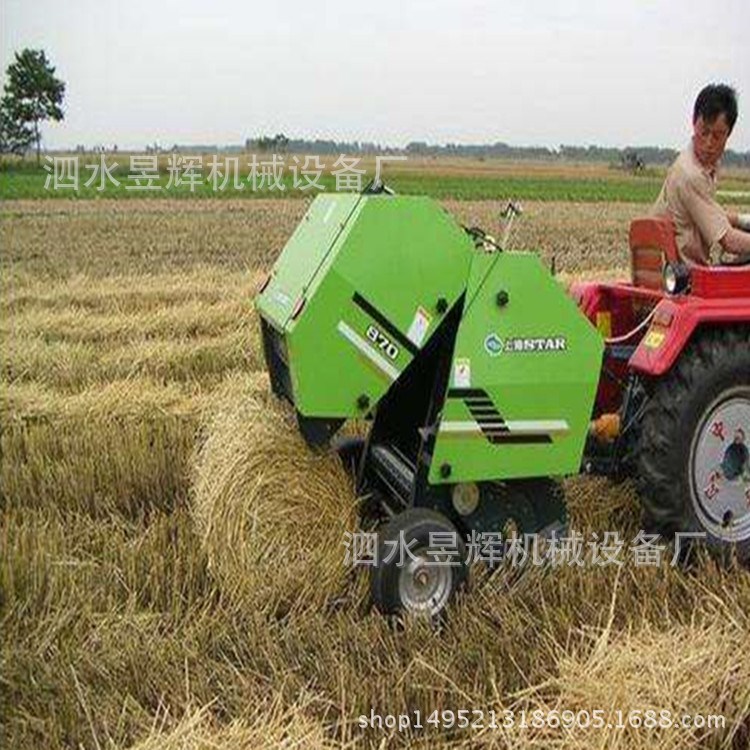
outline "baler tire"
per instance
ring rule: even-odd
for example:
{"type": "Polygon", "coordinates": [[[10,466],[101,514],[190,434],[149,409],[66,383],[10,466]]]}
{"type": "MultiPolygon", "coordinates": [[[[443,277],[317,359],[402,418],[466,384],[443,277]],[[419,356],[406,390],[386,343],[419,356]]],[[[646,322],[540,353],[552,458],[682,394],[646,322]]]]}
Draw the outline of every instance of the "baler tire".
{"type": "Polygon", "coordinates": [[[741,561],[750,560],[750,535],[742,531],[739,539],[722,538],[721,532],[700,517],[701,500],[694,481],[697,448],[712,416],[731,399],[750,403],[750,328],[740,327],[710,330],[700,334],[689,343],[668,375],[655,382],[643,415],[636,459],[636,486],[642,504],[645,530],[672,537],[676,532],[706,532],[705,545],[723,558],[728,558],[733,547],[741,561]]]}
{"type": "Polygon", "coordinates": [[[442,514],[432,509],[412,507],[405,510],[381,526],[378,533],[378,554],[376,562],[371,571],[370,588],[372,603],[384,615],[394,615],[404,613],[420,615],[434,620],[444,615],[445,609],[455,592],[466,583],[467,574],[465,542],[453,523],[442,514]],[[435,532],[455,533],[459,565],[441,566],[430,565],[427,557],[421,558],[420,554],[429,549],[429,535],[435,532]],[[409,602],[404,593],[414,584],[406,579],[420,573],[425,574],[431,567],[434,572],[437,588],[435,597],[423,602],[409,602]],[[399,565],[400,550],[393,555],[393,544],[400,544],[402,532],[405,546],[415,542],[410,551],[420,561],[414,564],[407,554],[404,565],[399,565]],[[383,561],[390,553],[391,558],[387,563],[383,561]]]}

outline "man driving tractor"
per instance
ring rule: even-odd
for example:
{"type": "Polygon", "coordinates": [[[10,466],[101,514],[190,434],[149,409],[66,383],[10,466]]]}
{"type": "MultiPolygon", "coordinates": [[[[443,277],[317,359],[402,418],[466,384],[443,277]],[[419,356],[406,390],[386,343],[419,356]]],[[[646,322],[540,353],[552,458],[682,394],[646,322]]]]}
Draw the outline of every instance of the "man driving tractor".
{"type": "Polygon", "coordinates": [[[704,86],[695,101],[693,113],[693,136],[691,142],[682,152],[670,168],[660,194],[653,209],[654,214],[669,214],[674,221],[679,252],[686,262],[710,266],[712,249],[718,245],[720,249],[720,262],[730,264],[750,262],[750,214],[737,214],[725,211],[716,201],[717,168],[737,119],[737,98],[735,90],[725,84],[704,86]]]}

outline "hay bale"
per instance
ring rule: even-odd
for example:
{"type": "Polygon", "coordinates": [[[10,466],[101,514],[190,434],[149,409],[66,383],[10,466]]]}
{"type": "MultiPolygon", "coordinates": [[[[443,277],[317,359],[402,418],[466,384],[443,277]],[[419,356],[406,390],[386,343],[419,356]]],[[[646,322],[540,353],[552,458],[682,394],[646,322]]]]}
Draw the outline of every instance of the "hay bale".
{"type": "Polygon", "coordinates": [[[214,574],[221,580],[224,590],[243,596],[255,607],[281,614],[298,607],[321,606],[342,594],[347,576],[344,559],[345,532],[356,530],[356,499],[351,482],[334,454],[311,452],[298,433],[292,411],[268,393],[250,393],[250,381],[243,377],[230,382],[206,428],[196,455],[193,492],[194,515],[214,574]]]}

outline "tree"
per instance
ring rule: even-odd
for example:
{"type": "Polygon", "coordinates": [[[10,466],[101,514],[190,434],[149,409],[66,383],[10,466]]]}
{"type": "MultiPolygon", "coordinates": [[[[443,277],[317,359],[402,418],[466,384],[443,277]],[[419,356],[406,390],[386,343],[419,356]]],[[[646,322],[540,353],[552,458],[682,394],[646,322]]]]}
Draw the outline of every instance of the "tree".
{"type": "Polygon", "coordinates": [[[261,136],[254,140],[246,139],[246,149],[249,150],[255,148],[260,151],[264,152],[272,150],[276,153],[284,153],[288,147],[290,139],[281,132],[272,137],[268,136],[261,136]]]}
{"type": "Polygon", "coordinates": [[[61,121],[64,117],[62,106],[66,83],[55,77],[55,69],[48,60],[43,50],[25,49],[16,53],[14,61],[8,66],[6,73],[7,79],[4,89],[4,95],[0,104],[0,122],[2,126],[2,134],[0,138],[5,146],[6,139],[18,149],[25,140],[24,150],[32,143],[36,143],[37,163],[40,159],[41,137],[40,124],[46,120],[61,121]]]}
{"type": "Polygon", "coordinates": [[[624,169],[635,174],[641,172],[646,168],[642,158],[637,152],[627,148],[621,155],[621,163],[624,169]]]}
{"type": "Polygon", "coordinates": [[[280,153],[284,153],[288,146],[289,142],[289,138],[282,133],[275,134],[274,141],[275,150],[280,153]]]}
{"type": "Polygon", "coordinates": [[[0,153],[8,153],[21,155],[26,152],[34,140],[34,134],[30,127],[26,124],[18,122],[10,111],[4,100],[0,104],[0,153]]]}

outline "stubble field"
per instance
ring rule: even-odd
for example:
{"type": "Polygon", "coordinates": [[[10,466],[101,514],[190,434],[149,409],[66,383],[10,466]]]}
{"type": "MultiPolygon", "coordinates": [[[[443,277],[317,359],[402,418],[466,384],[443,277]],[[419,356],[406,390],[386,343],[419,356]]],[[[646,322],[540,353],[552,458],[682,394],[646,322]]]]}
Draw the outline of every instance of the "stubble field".
{"type": "MultiPolygon", "coordinates": [[[[288,414],[269,396],[252,304],[253,291],[307,207],[302,200],[8,201],[0,207],[1,486],[0,566],[2,650],[0,712],[3,747],[212,748],[395,746],[697,748],[746,748],[750,739],[750,572],[721,569],[705,558],[685,572],[669,566],[535,569],[517,581],[478,572],[471,591],[456,604],[441,631],[411,621],[398,630],[366,610],[366,580],[343,566],[343,532],[356,528],[356,497],[335,458],[309,455],[293,431],[288,414]],[[500,724],[503,710],[635,711],[649,709],[727,717],[724,729],[601,729],[523,728],[399,731],[360,729],[356,718],[373,710],[381,714],[422,710],[494,710],[500,724]]],[[[627,274],[627,222],[643,209],[637,204],[531,202],[514,235],[513,247],[534,248],[564,276],[627,274]]],[[[565,483],[574,528],[583,532],[614,530],[631,540],[639,526],[639,510],[631,487],[578,477],[565,483]]],[[[444,205],[463,222],[498,231],[497,203],[445,201],[444,205]]]]}

